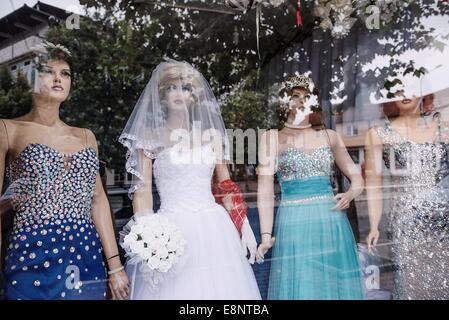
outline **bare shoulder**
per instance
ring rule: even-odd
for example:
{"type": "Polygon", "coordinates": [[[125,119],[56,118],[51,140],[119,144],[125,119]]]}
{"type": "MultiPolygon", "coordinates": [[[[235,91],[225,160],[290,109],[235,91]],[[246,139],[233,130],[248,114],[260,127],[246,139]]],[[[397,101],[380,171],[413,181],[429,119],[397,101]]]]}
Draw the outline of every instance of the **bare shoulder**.
{"type": "Polygon", "coordinates": [[[0,152],[7,152],[9,148],[8,137],[6,125],[6,119],[0,119],[0,152]]]}
{"type": "Polygon", "coordinates": [[[278,130],[267,130],[261,134],[259,144],[259,157],[275,156],[277,153],[278,145],[279,143],[278,130]]]}
{"type": "Polygon", "coordinates": [[[10,121],[15,121],[19,122],[23,121],[27,121],[27,115],[23,115],[15,118],[10,119],[10,121]]]}
{"type": "Polygon", "coordinates": [[[82,129],[87,137],[87,139],[88,145],[92,147],[97,148],[97,142],[95,134],[89,129],[86,128],[82,128],[82,129]]]}
{"type": "Polygon", "coordinates": [[[375,138],[375,137],[379,138],[379,132],[378,134],[379,127],[377,126],[373,126],[375,127],[370,128],[367,133],[367,135],[373,138],[375,138]]]}
{"type": "Polygon", "coordinates": [[[96,138],[94,134],[91,130],[87,128],[77,127],[68,126],[70,131],[71,130],[73,135],[86,142],[88,147],[91,147],[95,149],[97,148],[97,142],[96,138]]]}
{"type": "Polygon", "coordinates": [[[281,134],[280,131],[272,129],[271,129],[264,131],[260,136],[260,142],[264,144],[271,143],[275,141],[277,141],[279,135],[281,134]]]}
{"type": "Polygon", "coordinates": [[[332,129],[325,129],[321,131],[329,138],[329,139],[332,145],[334,145],[338,143],[341,139],[341,138],[337,131],[336,131],[332,129]]]}
{"type": "Polygon", "coordinates": [[[273,137],[277,137],[278,135],[279,134],[283,132],[275,129],[268,129],[262,133],[261,138],[266,139],[273,137]]]}
{"type": "Polygon", "coordinates": [[[449,122],[447,121],[441,121],[440,124],[440,130],[441,140],[446,143],[449,143],[449,122]]]}
{"type": "Polygon", "coordinates": [[[6,123],[10,120],[6,119],[4,119],[0,118],[0,125],[1,125],[0,129],[6,130],[5,129],[6,123]]]}
{"type": "Polygon", "coordinates": [[[7,144],[11,143],[12,140],[16,131],[18,131],[17,128],[20,124],[20,122],[17,122],[16,119],[0,119],[0,131],[2,138],[1,140],[7,143],[7,144]]]}
{"type": "Polygon", "coordinates": [[[25,115],[23,116],[22,116],[10,119],[3,119],[8,126],[8,130],[11,126],[12,129],[14,129],[19,127],[28,126],[34,122],[30,121],[25,115]]]}
{"type": "Polygon", "coordinates": [[[15,129],[16,127],[22,123],[21,120],[21,118],[14,118],[12,119],[0,119],[0,124],[3,130],[8,130],[8,132],[15,129]]]}
{"type": "Polygon", "coordinates": [[[339,136],[338,132],[333,129],[323,129],[325,130],[325,134],[326,132],[329,136],[330,137],[337,137],[339,136]]]}
{"type": "Polygon", "coordinates": [[[375,126],[370,129],[367,132],[365,139],[365,144],[368,145],[375,144],[377,145],[382,144],[382,140],[380,136],[379,135],[379,127],[377,126],[375,126]]]}

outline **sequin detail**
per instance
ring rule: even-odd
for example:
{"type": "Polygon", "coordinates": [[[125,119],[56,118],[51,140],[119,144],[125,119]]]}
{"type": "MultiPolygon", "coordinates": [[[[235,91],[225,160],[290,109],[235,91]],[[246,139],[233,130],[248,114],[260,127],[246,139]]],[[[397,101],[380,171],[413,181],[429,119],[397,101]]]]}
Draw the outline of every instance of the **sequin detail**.
{"type": "Polygon", "coordinates": [[[385,165],[391,175],[392,188],[389,215],[389,232],[392,237],[393,246],[392,251],[394,261],[397,267],[395,274],[395,290],[394,295],[396,299],[427,299],[431,300],[440,299],[449,300],[449,284],[447,278],[449,271],[449,197],[448,193],[449,181],[449,169],[448,165],[449,145],[436,137],[432,142],[422,143],[417,143],[404,138],[388,124],[384,127],[378,127],[376,130],[383,143],[383,157],[385,165]]]}
{"type": "MultiPolygon", "coordinates": [[[[16,212],[6,254],[4,271],[6,283],[5,296],[9,299],[78,299],[74,292],[66,289],[66,277],[60,278],[56,275],[65,274],[67,270],[80,269],[79,277],[89,280],[96,276],[102,279],[106,279],[106,273],[101,261],[94,261],[93,252],[102,252],[98,234],[91,218],[92,202],[99,165],[96,151],[91,148],[85,148],[71,155],[70,166],[65,167],[63,157],[58,151],[43,144],[29,144],[7,168],[6,175],[9,182],[15,184],[15,193],[13,197],[13,206],[16,212]],[[90,243],[97,243],[87,250],[82,241],[84,235],[88,237],[90,243]],[[88,265],[90,272],[84,272],[88,265]],[[14,290],[8,287],[14,283],[14,290]],[[33,272],[21,272],[33,269],[33,272]],[[69,262],[76,260],[75,264],[69,262]]],[[[93,291],[92,299],[104,297],[105,285],[96,285],[99,292],[93,291]]]]}
{"type": "Polygon", "coordinates": [[[308,154],[298,149],[288,149],[280,154],[277,176],[281,190],[282,199],[276,217],[273,234],[277,238],[272,251],[271,265],[267,299],[275,300],[337,300],[341,299],[350,300],[364,299],[360,270],[354,238],[347,218],[343,211],[335,210],[336,202],[331,200],[334,196],[330,176],[333,163],[333,156],[332,151],[328,146],[323,146],[308,154]]]}
{"type": "Polygon", "coordinates": [[[282,180],[287,181],[302,179],[318,176],[330,176],[332,167],[334,160],[333,154],[328,146],[323,146],[316,149],[311,153],[306,153],[299,149],[295,148],[289,148],[279,154],[279,159],[278,172],[282,180]]]}
{"type": "Polygon", "coordinates": [[[329,195],[324,195],[322,196],[318,196],[310,197],[302,199],[294,200],[282,200],[281,205],[292,205],[310,203],[314,203],[318,201],[331,200],[333,199],[333,197],[329,195]]]}

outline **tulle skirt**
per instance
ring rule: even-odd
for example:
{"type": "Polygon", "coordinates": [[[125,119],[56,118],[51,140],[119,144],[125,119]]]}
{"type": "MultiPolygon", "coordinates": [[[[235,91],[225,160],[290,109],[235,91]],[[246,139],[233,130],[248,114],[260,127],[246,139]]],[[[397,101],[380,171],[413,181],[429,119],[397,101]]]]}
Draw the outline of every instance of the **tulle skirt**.
{"type": "Polygon", "coordinates": [[[187,242],[184,253],[175,267],[172,274],[162,281],[156,290],[152,290],[143,280],[138,266],[127,264],[126,270],[131,282],[130,299],[137,300],[150,300],[154,299],[171,300],[259,300],[261,297],[253,271],[242,249],[238,232],[225,209],[217,204],[212,204],[204,209],[198,211],[184,210],[160,210],[158,214],[164,214],[174,224],[179,228],[187,242]]]}
{"type": "Polygon", "coordinates": [[[334,194],[328,194],[329,198],[325,200],[317,200],[309,203],[281,205],[277,215],[274,235],[276,239],[273,251],[268,293],[268,299],[311,300],[359,300],[364,298],[361,276],[355,241],[349,222],[344,212],[332,210],[336,203],[331,198],[334,194]]]}

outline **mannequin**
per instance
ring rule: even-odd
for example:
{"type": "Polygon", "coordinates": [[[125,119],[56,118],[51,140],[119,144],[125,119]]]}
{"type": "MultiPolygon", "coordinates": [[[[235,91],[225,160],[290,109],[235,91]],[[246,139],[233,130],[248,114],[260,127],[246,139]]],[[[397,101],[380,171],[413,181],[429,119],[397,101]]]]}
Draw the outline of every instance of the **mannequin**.
{"type": "MultiPolygon", "coordinates": [[[[19,220],[23,213],[17,213],[12,236],[16,238],[27,239],[28,243],[11,244],[6,254],[5,277],[7,282],[6,299],[104,299],[106,291],[105,284],[106,274],[101,262],[101,255],[95,257],[96,262],[86,265],[73,261],[73,255],[83,262],[91,258],[94,249],[101,244],[98,250],[104,250],[110,272],[110,288],[115,299],[126,299],[128,290],[128,281],[120,260],[111,219],[109,204],[96,166],[90,168],[93,181],[83,181],[83,186],[92,182],[92,189],[72,189],[81,187],[72,181],[78,173],[76,167],[80,162],[85,160],[93,163],[97,161],[98,148],[94,134],[88,129],[72,127],[64,123],[59,117],[60,106],[68,97],[71,89],[72,71],[70,64],[70,52],[47,42],[48,59],[41,61],[38,67],[39,75],[39,87],[33,94],[31,111],[24,116],[9,120],[2,120],[0,127],[0,190],[8,168],[10,182],[29,184],[34,187],[46,179],[49,170],[53,180],[44,186],[57,189],[60,180],[69,194],[76,194],[84,199],[82,213],[75,210],[76,214],[80,214],[79,220],[72,219],[68,212],[70,204],[66,202],[69,195],[61,193],[59,200],[55,198],[42,199],[38,189],[31,191],[24,186],[18,187],[31,192],[32,200],[23,200],[25,191],[18,191],[16,207],[34,207],[38,201],[43,201],[48,205],[36,209],[37,219],[29,222],[41,235],[49,235],[35,243],[36,233],[24,228],[19,220]],[[65,272],[73,267],[80,269],[80,282],[92,283],[93,290],[82,290],[83,286],[89,288],[90,284],[65,288],[65,272]],[[85,229],[94,228],[84,246],[76,243],[76,235],[69,233],[81,219],[86,224],[85,229]],[[32,269],[32,259],[43,259],[38,270],[42,270],[42,274],[35,275],[34,283],[23,274],[17,271],[23,261],[23,270],[32,269]],[[30,158],[47,160],[45,167],[33,167],[33,171],[39,174],[28,179],[23,171],[30,163],[30,158]],[[15,261],[23,245],[30,260],[24,257],[19,262],[15,261]],[[40,285],[49,280],[49,290],[40,285]],[[58,225],[66,227],[61,234],[58,225]],[[66,207],[64,211],[55,211],[62,206],[66,207]],[[100,242],[93,234],[98,231],[100,242]],[[23,284],[24,280],[31,281],[28,286],[23,284]],[[88,240],[96,245],[86,246],[88,240]],[[59,269],[67,263],[67,270],[59,269]],[[60,160],[63,166],[56,169],[60,160]],[[49,204],[54,211],[47,211],[49,204]],[[58,236],[49,236],[57,231],[58,236]],[[91,212],[87,212],[91,202],[91,212]],[[49,250],[53,252],[54,256],[48,254],[49,250]],[[49,219],[44,212],[51,214],[49,219]],[[91,191],[93,195],[91,200],[89,196],[91,191]],[[64,244],[59,248],[60,242],[64,244]]],[[[62,191],[52,191],[52,196],[62,191]]]]}
{"type": "MultiPolygon", "coordinates": [[[[199,72],[188,63],[170,60],[157,65],[119,140],[128,148],[127,170],[133,173],[136,181],[133,196],[134,219],[138,225],[140,217],[152,214],[152,181],[154,177],[161,200],[161,205],[157,215],[163,215],[180,230],[187,243],[184,255],[180,257],[171,274],[154,290],[142,279],[144,271],[139,264],[128,261],[126,269],[131,281],[130,298],[134,300],[185,299],[191,300],[260,299],[260,295],[252,269],[246,256],[247,242],[242,243],[239,235],[229,215],[234,206],[232,187],[227,189],[230,178],[226,163],[225,129],[217,103],[206,81],[199,72]],[[223,195],[223,206],[217,204],[211,190],[212,177],[214,173],[223,195]]],[[[247,220],[242,225],[242,239],[254,236],[247,220]]]]}
{"type": "Polygon", "coordinates": [[[305,75],[289,77],[280,94],[289,97],[287,122],[281,132],[269,131],[261,138],[259,158],[258,204],[262,242],[259,246],[256,258],[261,264],[266,253],[274,244],[268,295],[268,299],[363,299],[360,272],[354,238],[346,216],[342,210],[348,208],[351,201],[363,191],[363,182],[360,173],[347,152],[342,140],[335,131],[313,127],[310,120],[318,100],[312,79],[305,75]],[[351,186],[347,192],[334,196],[330,182],[331,167],[334,161],[351,182],[351,186]],[[282,191],[282,197],[273,234],[274,191],[273,187],[275,174],[280,183],[282,191]],[[335,228],[342,237],[328,238],[335,228]],[[334,274],[331,270],[337,270],[334,274]]]}
{"type": "Polygon", "coordinates": [[[419,97],[405,98],[395,102],[398,113],[398,117],[383,127],[374,127],[368,132],[366,140],[366,179],[370,225],[370,231],[366,241],[371,252],[379,240],[379,226],[383,211],[383,201],[382,178],[385,166],[391,176],[393,187],[389,188],[390,202],[388,227],[392,237],[392,249],[393,259],[398,268],[395,274],[394,299],[447,299],[449,295],[448,288],[444,285],[448,270],[445,266],[449,256],[447,235],[448,230],[440,225],[447,224],[447,196],[444,189],[438,184],[447,174],[448,137],[447,132],[447,125],[437,118],[424,115],[435,108],[428,105],[434,100],[429,96],[426,103],[419,97]]]}

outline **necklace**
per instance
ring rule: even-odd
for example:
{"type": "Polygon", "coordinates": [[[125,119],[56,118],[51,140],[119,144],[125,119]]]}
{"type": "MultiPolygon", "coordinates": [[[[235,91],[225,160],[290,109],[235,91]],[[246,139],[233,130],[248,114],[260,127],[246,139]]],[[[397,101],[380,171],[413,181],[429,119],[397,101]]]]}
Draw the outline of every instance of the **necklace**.
{"type": "Polygon", "coordinates": [[[312,127],[312,124],[304,125],[298,125],[298,126],[287,123],[285,123],[284,126],[288,128],[295,129],[307,129],[312,127]]]}

